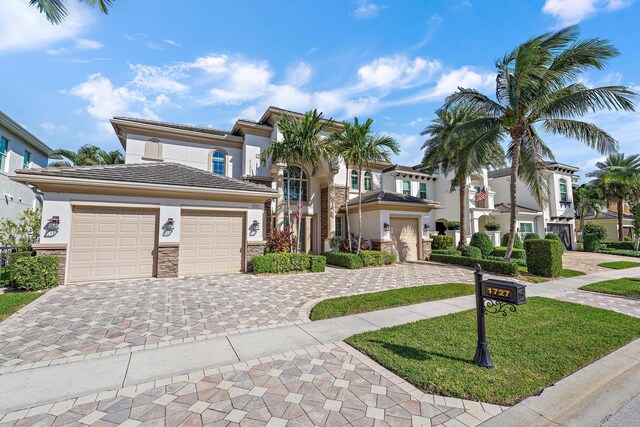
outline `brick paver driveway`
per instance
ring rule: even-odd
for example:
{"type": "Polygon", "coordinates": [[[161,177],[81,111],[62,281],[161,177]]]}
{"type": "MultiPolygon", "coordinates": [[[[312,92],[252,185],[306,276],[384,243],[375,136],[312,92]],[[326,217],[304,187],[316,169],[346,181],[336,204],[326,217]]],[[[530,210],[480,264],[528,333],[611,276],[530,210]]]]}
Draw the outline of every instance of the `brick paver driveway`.
{"type": "Polygon", "coordinates": [[[329,268],[326,273],[263,277],[242,274],[172,279],[154,279],[119,281],[79,285],[65,285],[51,291],[20,312],[0,324],[0,372],[48,365],[174,344],[217,336],[308,321],[307,312],[319,299],[401,287],[448,282],[472,282],[471,271],[452,266],[427,263],[414,263],[385,268],[365,269],[356,271],[329,268]]]}
{"type": "Polygon", "coordinates": [[[596,253],[572,251],[566,251],[563,256],[563,264],[564,268],[577,270],[588,274],[612,270],[607,268],[598,266],[597,264],[613,261],[623,261],[640,262],[640,258],[629,257],[596,253]]]}

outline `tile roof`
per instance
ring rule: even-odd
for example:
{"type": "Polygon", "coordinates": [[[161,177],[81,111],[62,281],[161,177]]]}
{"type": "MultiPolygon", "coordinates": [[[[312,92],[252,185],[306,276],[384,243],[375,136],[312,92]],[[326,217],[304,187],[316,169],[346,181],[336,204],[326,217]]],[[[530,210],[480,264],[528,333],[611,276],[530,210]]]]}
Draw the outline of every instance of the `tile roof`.
{"type": "MultiPolygon", "coordinates": [[[[432,206],[439,203],[434,201],[393,192],[381,191],[372,191],[362,194],[362,204],[378,201],[385,202],[404,203],[426,205],[432,206]]],[[[354,198],[349,201],[349,206],[358,205],[358,198],[354,198]]]]}
{"type": "MultiPolygon", "coordinates": [[[[507,203],[497,203],[499,204],[495,204],[494,208],[500,213],[510,213],[511,209],[511,204],[507,203]]],[[[525,206],[516,205],[518,213],[541,213],[540,211],[535,209],[524,207],[525,206]]]]}
{"type": "Polygon", "coordinates": [[[121,116],[117,116],[112,118],[115,120],[120,120],[144,124],[159,126],[202,133],[224,136],[229,134],[232,132],[229,130],[225,130],[206,127],[166,122],[145,119],[128,117],[121,116]]]}
{"type": "Polygon", "coordinates": [[[504,168],[495,170],[492,171],[488,171],[488,178],[498,178],[502,177],[509,176],[511,172],[511,168],[504,168]]]}
{"type": "Polygon", "coordinates": [[[436,175],[422,170],[418,165],[414,166],[409,166],[397,164],[393,164],[383,170],[383,173],[395,171],[399,171],[411,173],[418,173],[428,175],[436,175]]]}
{"type": "Polygon", "coordinates": [[[276,194],[276,191],[269,187],[215,174],[199,169],[176,163],[161,162],[155,163],[126,164],[70,167],[53,167],[38,169],[23,169],[15,171],[19,175],[46,176],[54,179],[58,177],[82,179],[101,181],[126,182],[199,188],[254,192],[263,192],[269,194],[276,194]]]}
{"type": "MultiPolygon", "coordinates": [[[[585,216],[585,220],[602,220],[613,219],[617,220],[618,216],[616,211],[608,210],[603,211],[600,212],[597,217],[593,214],[590,214],[585,216]]],[[[623,213],[623,219],[632,219],[634,215],[623,213]]]]}

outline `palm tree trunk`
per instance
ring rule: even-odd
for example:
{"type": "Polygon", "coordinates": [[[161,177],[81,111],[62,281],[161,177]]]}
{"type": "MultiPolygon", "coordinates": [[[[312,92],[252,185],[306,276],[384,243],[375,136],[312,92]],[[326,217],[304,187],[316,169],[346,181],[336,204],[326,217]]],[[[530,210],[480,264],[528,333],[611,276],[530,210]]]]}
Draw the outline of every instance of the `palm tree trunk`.
{"type": "Polygon", "coordinates": [[[623,241],[624,239],[623,219],[624,211],[623,213],[624,205],[624,199],[622,198],[618,198],[617,204],[617,208],[618,212],[617,211],[618,227],[618,237],[619,241],[623,241]]]}
{"type": "Polygon", "coordinates": [[[362,186],[360,182],[360,178],[362,177],[362,167],[359,167],[358,194],[358,219],[359,223],[358,227],[358,238],[356,252],[358,254],[360,253],[360,249],[362,238],[362,213],[361,206],[362,186]]]}
{"type": "Polygon", "coordinates": [[[298,191],[297,214],[297,239],[298,239],[296,247],[296,253],[300,252],[301,245],[300,238],[300,234],[302,223],[302,193],[303,195],[302,186],[302,168],[300,168],[299,186],[298,191]]]}
{"type": "Polygon", "coordinates": [[[292,241],[291,225],[290,210],[290,186],[289,167],[287,162],[285,166],[287,173],[287,194],[285,199],[287,215],[287,226],[289,233],[288,232],[289,240],[289,252],[293,252],[292,241]]]}
{"type": "Polygon", "coordinates": [[[459,202],[460,214],[459,218],[460,222],[460,240],[457,246],[465,246],[466,244],[467,231],[466,230],[466,197],[467,199],[466,177],[460,177],[458,182],[459,186],[459,202]]]}
{"type": "Polygon", "coordinates": [[[346,164],[346,177],[345,200],[346,222],[346,228],[347,236],[349,247],[349,252],[351,252],[352,248],[351,236],[350,229],[349,212],[348,208],[349,196],[349,176],[350,178],[349,170],[349,166],[350,165],[346,164]]]}
{"type": "Polygon", "coordinates": [[[518,169],[520,161],[520,156],[522,139],[522,135],[521,135],[513,139],[514,142],[512,151],[510,183],[510,202],[511,200],[509,238],[503,261],[510,261],[515,241],[516,232],[517,204],[517,183],[518,169]]]}

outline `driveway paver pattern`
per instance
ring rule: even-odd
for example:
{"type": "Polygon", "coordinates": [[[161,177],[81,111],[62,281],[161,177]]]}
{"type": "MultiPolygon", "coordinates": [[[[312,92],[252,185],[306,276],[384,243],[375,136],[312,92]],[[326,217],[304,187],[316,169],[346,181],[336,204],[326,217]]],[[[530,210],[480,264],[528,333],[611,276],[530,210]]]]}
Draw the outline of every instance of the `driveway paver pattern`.
{"type": "Polygon", "coordinates": [[[500,406],[426,394],[347,345],[340,342],[303,349],[290,354],[275,355],[245,363],[157,381],[150,383],[15,412],[0,416],[0,427],[69,425],[130,426],[232,426],[314,426],[318,425],[389,426],[475,426],[506,409],[500,406]]]}
{"type": "MultiPolygon", "coordinates": [[[[640,262],[639,258],[621,256],[596,253],[572,251],[566,251],[563,256],[563,264],[564,268],[581,271],[587,274],[609,271],[612,270],[607,268],[598,266],[597,264],[614,261],[623,261],[640,262]]],[[[625,270],[621,270],[622,273],[625,270]]]]}
{"type": "Polygon", "coordinates": [[[394,267],[354,270],[330,268],[325,273],[278,276],[258,276],[239,274],[169,279],[144,279],[61,286],[51,291],[8,319],[0,325],[0,373],[20,368],[27,369],[36,367],[164,346],[236,333],[308,322],[307,312],[317,301],[332,297],[404,287],[447,282],[472,282],[473,276],[469,270],[453,266],[430,263],[411,263],[394,267]]]}

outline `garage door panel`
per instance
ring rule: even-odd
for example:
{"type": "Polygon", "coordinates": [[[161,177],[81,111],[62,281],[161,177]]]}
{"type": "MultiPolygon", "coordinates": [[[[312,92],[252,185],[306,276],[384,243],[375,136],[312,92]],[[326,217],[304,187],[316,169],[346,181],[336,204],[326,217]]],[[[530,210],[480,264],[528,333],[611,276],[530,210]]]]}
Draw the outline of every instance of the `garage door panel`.
{"type": "Polygon", "coordinates": [[[418,246],[418,223],[417,219],[409,218],[391,218],[390,221],[391,231],[392,249],[400,261],[414,261],[418,260],[419,253],[418,246]]]}

